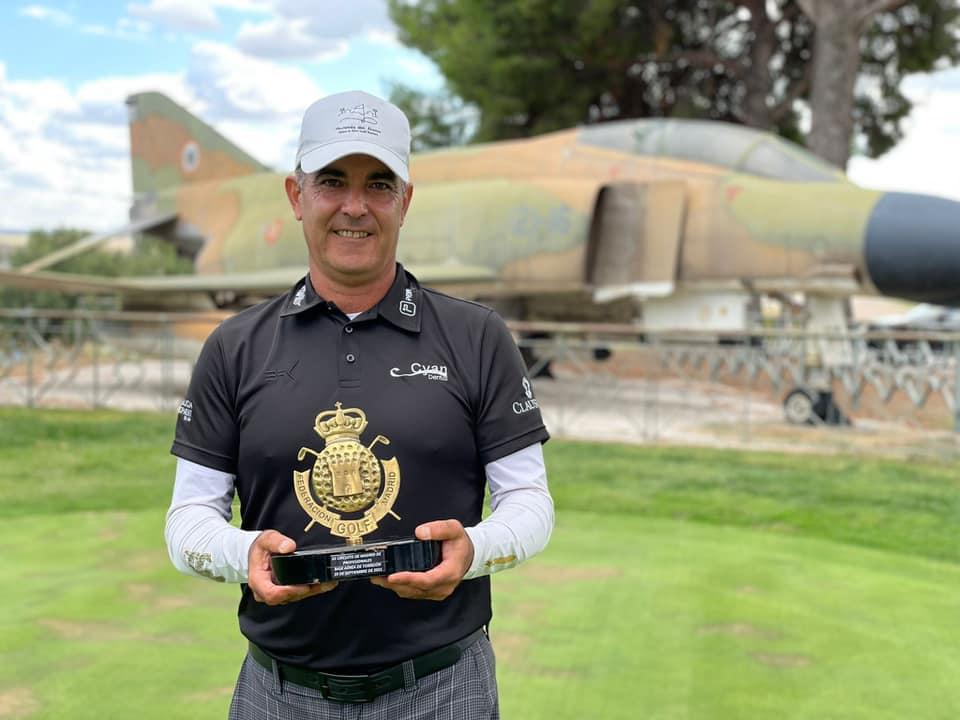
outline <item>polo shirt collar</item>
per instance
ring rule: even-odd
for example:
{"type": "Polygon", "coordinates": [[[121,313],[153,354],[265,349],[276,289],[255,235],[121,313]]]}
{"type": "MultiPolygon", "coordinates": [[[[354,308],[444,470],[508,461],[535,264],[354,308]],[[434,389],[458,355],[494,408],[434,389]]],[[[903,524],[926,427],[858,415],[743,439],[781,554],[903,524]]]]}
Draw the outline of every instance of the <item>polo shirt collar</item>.
{"type": "MultiPolygon", "coordinates": [[[[374,308],[375,313],[397,327],[412,332],[421,332],[421,289],[419,283],[414,276],[405,270],[401,264],[397,263],[397,270],[394,282],[386,294],[374,308]]],[[[326,301],[314,290],[308,274],[288,291],[280,314],[284,317],[301,313],[318,306],[326,306],[326,301]]]]}
{"type": "Polygon", "coordinates": [[[419,333],[421,329],[421,289],[419,283],[414,276],[405,270],[401,264],[397,262],[397,270],[395,280],[385,296],[377,305],[376,310],[380,316],[401,329],[419,333]]]}
{"type": "Polygon", "coordinates": [[[325,305],[326,301],[317,294],[309,280],[309,274],[297,282],[288,292],[283,304],[283,307],[280,313],[281,317],[298,314],[315,307],[319,305],[325,305]]]}

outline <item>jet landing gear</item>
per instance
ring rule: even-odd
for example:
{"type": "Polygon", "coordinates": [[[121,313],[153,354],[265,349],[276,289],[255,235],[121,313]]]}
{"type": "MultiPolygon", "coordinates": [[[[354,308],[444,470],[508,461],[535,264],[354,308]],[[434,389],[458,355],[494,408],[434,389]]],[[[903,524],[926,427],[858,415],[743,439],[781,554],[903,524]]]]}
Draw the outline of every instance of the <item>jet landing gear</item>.
{"type": "Polygon", "coordinates": [[[798,387],[788,393],[783,402],[785,418],[789,423],[797,425],[850,425],[851,421],[835,403],[832,392],[814,390],[810,388],[798,387]]]}

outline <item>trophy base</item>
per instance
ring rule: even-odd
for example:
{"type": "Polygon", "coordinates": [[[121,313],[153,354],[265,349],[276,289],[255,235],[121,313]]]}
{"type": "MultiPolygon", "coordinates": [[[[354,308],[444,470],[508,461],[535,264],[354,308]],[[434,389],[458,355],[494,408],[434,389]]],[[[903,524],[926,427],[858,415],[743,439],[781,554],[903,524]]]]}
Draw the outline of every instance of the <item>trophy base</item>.
{"type": "Polygon", "coordinates": [[[294,585],[355,579],[386,575],[403,571],[424,572],[440,563],[440,541],[399,540],[330,547],[305,548],[286,555],[274,555],[271,559],[273,573],[279,585],[294,585]]]}

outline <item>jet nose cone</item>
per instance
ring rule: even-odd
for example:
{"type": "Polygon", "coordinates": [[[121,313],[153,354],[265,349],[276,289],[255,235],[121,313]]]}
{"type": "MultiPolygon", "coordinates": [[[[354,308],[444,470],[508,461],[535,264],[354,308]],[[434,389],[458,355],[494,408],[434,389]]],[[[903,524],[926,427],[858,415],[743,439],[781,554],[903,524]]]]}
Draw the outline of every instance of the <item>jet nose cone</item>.
{"type": "Polygon", "coordinates": [[[917,301],[943,305],[960,305],[960,203],[926,195],[902,193],[889,193],[882,196],[874,208],[867,226],[865,244],[866,267],[874,286],[883,294],[917,301]]]}

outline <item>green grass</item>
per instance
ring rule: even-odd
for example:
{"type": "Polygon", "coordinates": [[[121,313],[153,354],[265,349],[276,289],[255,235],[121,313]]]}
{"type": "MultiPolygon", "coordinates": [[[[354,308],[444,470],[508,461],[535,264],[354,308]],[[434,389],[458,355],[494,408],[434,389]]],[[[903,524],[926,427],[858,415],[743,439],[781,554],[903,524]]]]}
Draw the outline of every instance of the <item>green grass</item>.
{"type": "MultiPolygon", "coordinates": [[[[960,712],[960,487],[952,466],[836,457],[549,442],[545,449],[559,518],[549,549],[530,563],[495,577],[493,626],[504,719],[619,718],[750,720],[754,718],[954,720],[960,712]]],[[[173,462],[168,453],[174,419],[162,415],[0,410],[0,588],[0,718],[223,718],[244,645],[235,624],[238,588],[180,576],[169,566],[162,540],[163,517],[171,486],[173,462]]]]}

